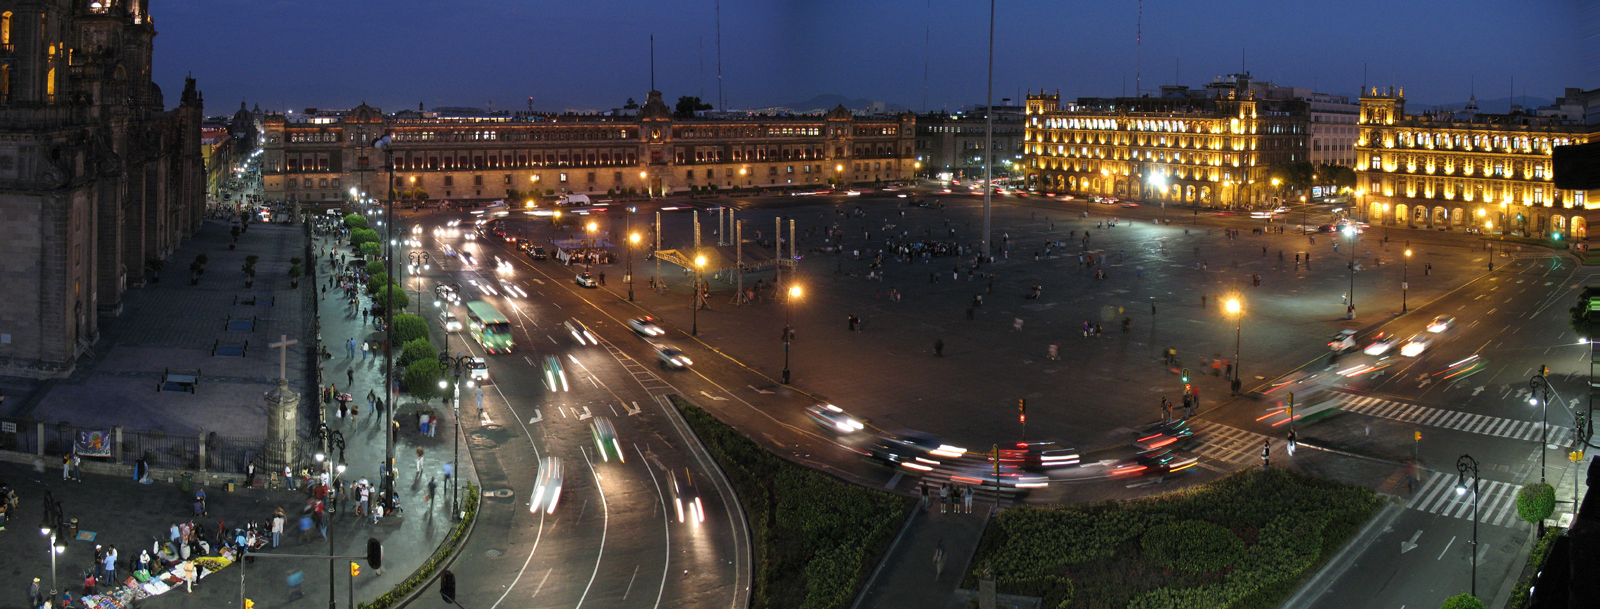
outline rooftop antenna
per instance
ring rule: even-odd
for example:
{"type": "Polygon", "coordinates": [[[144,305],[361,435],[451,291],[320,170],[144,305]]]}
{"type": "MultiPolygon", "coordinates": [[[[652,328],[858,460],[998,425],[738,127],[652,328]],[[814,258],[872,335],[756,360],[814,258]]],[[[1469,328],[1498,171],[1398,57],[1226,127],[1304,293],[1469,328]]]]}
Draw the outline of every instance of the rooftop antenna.
{"type": "Polygon", "coordinates": [[[653,44],[654,38],[652,33],[650,36],[650,75],[651,91],[656,91],[655,83],[654,64],[654,48],[653,44]]]}
{"type": "Polygon", "coordinates": [[[705,95],[703,84],[704,68],[703,45],[703,35],[699,39],[699,51],[700,81],[702,84],[700,88],[700,95],[703,99],[705,95]]]}
{"type": "Polygon", "coordinates": [[[1367,93],[1367,82],[1368,64],[1364,63],[1363,66],[1363,80],[1360,95],[1364,97],[1367,93]]]}
{"type": "Polygon", "coordinates": [[[928,82],[929,72],[929,58],[931,46],[931,0],[926,0],[925,5],[925,51],[924,74],[924,88],[923,111],[927,113],[927,102],[929,86],[928,82]]]}
{"type": "Polygon", "coordinates": [[[1174,85],[1181,85],[1181,57],[1177,57],[1175,60],[1175,78],[1174,85]]]}
{"type": "Polygon", "coordinates": [[[1142,0],[1138,1],[1138,16],[1136,24],[1136,84],[1135,97],[1139,97],[1141,88],[1142,50],[1142,0]]]}
{"type": "Polygon", "coordinates": [[[715,3],[716,15],[716,34],[717,56],[718,99],[718,108],[725,111],[725,100],[723,96],[722,77],[720,26],[720,0],[715,3]]]}

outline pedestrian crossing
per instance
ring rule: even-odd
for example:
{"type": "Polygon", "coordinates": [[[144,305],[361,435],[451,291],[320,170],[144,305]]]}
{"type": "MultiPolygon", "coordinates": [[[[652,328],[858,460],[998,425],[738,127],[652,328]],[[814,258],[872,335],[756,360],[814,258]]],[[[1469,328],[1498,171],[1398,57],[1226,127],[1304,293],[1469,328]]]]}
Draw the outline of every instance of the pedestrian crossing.
{"type": "MultiPolygon", "coordinates": [[[[1343,395],[1339,407],[1343,410],[1391,420],[1527,441],[1538,441],[1541,436],[1541,423],[1537,421],[1524,421],[1408,404],[1369,396],[1343,395]]],[[[1548,431],[1548,444],[1566,445],[1570,439],[1571,430],[1565,427],[1552,425],[1548,431]]]]}
{"type": "MultiPolygon", "coordinates": [[[[1434,471],[1406,503],[1407,508],[1438,515],[1468,520],[1473,520],[1473,498],[1470,486],[1472,478],[1468,478],[1468,490],[1457,493],[1458,475],[1434,471]]],[[[1478,522],[1500,526],[1513,526],[1520,522],[1516,508],[1517,485],[1505,482],[1481,480],[1478,487],[1478,522]]]]}
{"type": "Polygon", "coordinates": [[[1264,435],[1209,421],[1193,421],[1192,426],[1195,431],[1196,445],[1188,450],[1204,457],[1233,464],[1243,464],[1258,463],[1260,459],[1260,449],[1268,437],[1264,435]]]}
{"type": "Polygon", "coordinates": [[[600,339],[600,343],[605,347],[610,355],[614,357],[633,378],[650,394],[657,395],[672,391],[674,389],[670,385],[652,371],[616,347],[608,340],[600,339]]]}

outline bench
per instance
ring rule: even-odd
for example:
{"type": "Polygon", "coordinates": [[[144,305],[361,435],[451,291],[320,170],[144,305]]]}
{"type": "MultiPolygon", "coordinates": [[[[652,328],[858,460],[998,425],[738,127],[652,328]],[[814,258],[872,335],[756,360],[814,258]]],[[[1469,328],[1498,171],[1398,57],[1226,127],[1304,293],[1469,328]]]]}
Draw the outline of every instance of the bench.
{"type": "Polygon", "coordinates": [[[193,395],[201,375],[200,369],[174,371],[165,367],[157,388],[158,392],[164,391],[168,384],[175,384],[181,390],[186,390],[193,395]]]}

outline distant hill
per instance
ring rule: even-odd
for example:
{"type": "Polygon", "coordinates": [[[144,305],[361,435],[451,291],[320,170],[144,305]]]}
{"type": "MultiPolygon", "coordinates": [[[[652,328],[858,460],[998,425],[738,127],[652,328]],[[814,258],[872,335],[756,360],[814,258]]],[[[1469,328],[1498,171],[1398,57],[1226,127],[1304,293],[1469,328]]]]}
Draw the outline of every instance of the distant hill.
{"type": "MultiPolygon", "coordinates": [[[[1493,114],[1503,114],[1509,112],[1509,106],[1513,103],[1522,105],[1525,110],[1529,110],[1553,104],[1554,100],[1533,96],[1510,98],[1478,99],[1479,112],[1493,114]]],[[[1460,110],[1466,106],[1467,100],[1457,102],[1432,105],[1422,104],[1413,105],[1408,103],[1407,112],[1417,112],[1429,110],[1460,110]]]]}
{"type": "MultiPolygon", "coordinates": [[[[785,110],[790,112],[799,113],[830,110],[837,106],[841,105],[851,110],[869,110],[875,100],[862,98],[856,99],[849,99],[841,95],[833,94],[822,94],[805,101],[777,104],[761,108],[765,110],[785,110]]],[[[885,103],[885,110],[891,112],[897,112],[908,111],[906,107],[893,103],[885,103]]]]}

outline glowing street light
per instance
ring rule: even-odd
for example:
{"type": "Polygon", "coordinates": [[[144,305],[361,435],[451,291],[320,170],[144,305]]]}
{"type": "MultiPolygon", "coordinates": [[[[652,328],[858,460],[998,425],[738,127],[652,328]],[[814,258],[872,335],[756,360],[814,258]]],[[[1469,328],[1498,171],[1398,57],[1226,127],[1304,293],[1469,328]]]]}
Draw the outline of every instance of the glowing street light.
{"type": "Polygon", "coordinates": [[[703,268],[706,262],[706,258],[702,255],[697,255],[694,260],[696,275],[695,284],[692,291],[693,295],[692,300],[692,335],[698,336],[697,314],[701,304],[702,295],[701,280],[703,268]]]}
{"type": "Polygon", "coordinates": [[[782,374],[784,384],[789,384],[791,379],[790,368],[790,360],[791,342],[793,335],[792,315],[794,304],[803,294],[801,286],[793,283],[788,290],[787,314],[783,337],[783,342],[785,359],[784,368],[782,374]]]}

